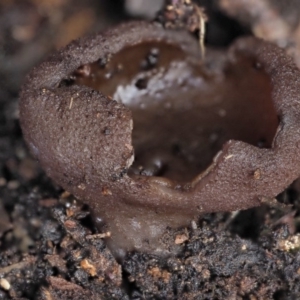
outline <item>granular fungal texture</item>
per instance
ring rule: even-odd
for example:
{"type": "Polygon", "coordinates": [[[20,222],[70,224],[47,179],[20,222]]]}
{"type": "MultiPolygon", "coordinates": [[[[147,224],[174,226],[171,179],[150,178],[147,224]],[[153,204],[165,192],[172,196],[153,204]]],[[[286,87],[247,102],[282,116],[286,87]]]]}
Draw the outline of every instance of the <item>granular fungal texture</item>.
{"type": "Polygon", "coordinates": [[[103,34],[78,40],[56,53],[29,74],[22,90],[20,108],[21,124],[27,144],[48,174],[54,181],[89,205],[98,227],[110,232],[107,242],[112,252],[119,257],[123,257],[127,251],[137,250],[160,254],[168,254],[168,247],[163,241],[162,236],[166,229],[186,226],[202,213],[240,210],[260,205],[262,201],[275,197],[297,178],[300,173],[298,158],[300,154],[299,101],[299,80],[300,72],[284,52],[273,45],[254,38],[239,39],[226,53],[207,53],[207,62],[201,63],[198,43],[187,32],[164,29],[159,25],[143,22],[133,22],[121,25],[103,34]]]}

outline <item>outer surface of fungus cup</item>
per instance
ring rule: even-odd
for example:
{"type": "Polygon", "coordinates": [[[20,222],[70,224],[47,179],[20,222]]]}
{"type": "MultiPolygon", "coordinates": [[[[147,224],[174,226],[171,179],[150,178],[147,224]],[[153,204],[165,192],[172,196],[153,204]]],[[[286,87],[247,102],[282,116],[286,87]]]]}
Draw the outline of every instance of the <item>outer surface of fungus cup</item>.
{"type": "Polygon", "coordinates": [[[122,256],[127,251],[136,250],[167,254],[167,246],[163,244],[161,238],[167,227],[174,228],[188,225],[192,219],[203,213],[245,209],[259,205],[262,198],[275,196],[286,188],[300,173],[300,125],[300,72],[283,51],[271,44],[252,38],[238,40],[227,53],[209,54],[204,66],[199,58],[198,43],[186,32],[165,30],[158,25],[141,22],[134,22],[122,25],[103,34],[78,40],[55,54],[30,73],[22,90],[20,107],[22,128],[29,148],[53,180],[89,205],[98,225],[105,224],[112,235],[107,241],[115,256],[122,256]]]}

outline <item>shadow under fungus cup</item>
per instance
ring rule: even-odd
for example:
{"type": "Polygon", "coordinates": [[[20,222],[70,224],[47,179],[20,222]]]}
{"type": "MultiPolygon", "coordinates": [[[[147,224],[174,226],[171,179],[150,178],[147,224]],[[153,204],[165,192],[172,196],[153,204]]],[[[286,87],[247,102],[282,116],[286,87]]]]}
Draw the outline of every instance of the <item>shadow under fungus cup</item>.
{"type": "Polygon", "coordinates": [[[241,210],[260,205],[263,199],[273,198],[281,192],[300,175],[300,72],[289,57],[275,45],[253,38],[243,38],[236,41],[226,53],[208,49],[205,61],[201,61],[198,41],[184,30],[167,30],[158,24],[143,22],[133,22],[120,25],[102,34],[77,40],[54,54],[29,74],[21,92],[20,112],[21,124],[27,144],[48,175],[58,184],[88,205],[99,228],[103,225],[112,234],[107,239],[108,246],[116,256],[121,257],[128,251],[135,250],[167,255],[168,251],[162,237],[167,228],[177,228],[189,225],[192,220],[205,213],[241,210]]]}

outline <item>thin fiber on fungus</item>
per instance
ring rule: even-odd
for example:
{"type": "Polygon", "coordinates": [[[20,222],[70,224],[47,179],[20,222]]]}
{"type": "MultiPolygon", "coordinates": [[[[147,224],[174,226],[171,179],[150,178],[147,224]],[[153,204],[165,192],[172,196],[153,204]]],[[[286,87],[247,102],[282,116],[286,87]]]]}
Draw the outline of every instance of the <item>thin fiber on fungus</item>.
{"type": "Polygon", "coordinates": [[[195,218],[204,213],[241,210],[260,205],[262,198],[272,198],[281,192],[299,176],[300,134],[299,118],[300,104],[300,72],[282,50],[272,44],[253,38],[240,39],[226,52],[208,51],[205,63],[201,62],[197,41],[185,31],[164,29],[160,25],[143,22],[132,22],[121,25],[102,34],[78,40],[53,55],[30,73],[21,93],[20,114],[24,136],[30,149],[50,177],[61,186],[89,205],[92,212],[100,227],[105,224],[112,234],[106,241],[116,256],[122,256],[126,251],[137,250],[155,253],[167,253],[166,247],[160,238],[167,228],[176,228],[187,225],[195,218]]]}

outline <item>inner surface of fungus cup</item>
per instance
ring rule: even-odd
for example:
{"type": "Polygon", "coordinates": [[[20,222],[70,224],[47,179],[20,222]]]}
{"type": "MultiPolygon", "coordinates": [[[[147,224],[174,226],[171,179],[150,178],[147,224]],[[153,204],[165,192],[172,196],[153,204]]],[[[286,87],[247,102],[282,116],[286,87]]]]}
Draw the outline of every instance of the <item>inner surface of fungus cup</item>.
{"type": "Polygon", "coordinates": [[[116,256],[121,257],[128,251],[136,250],[167,255],[168,249],[164,243],[162,237],[167,228],[177,228],[189,225],[193,219],[204,213],[245,209],[259,205],[264,198],[272,198],[282,191],[300,175],[300,136],[299,118],[300,110],[300,72],[283,51],[273,45],[254,38],[245,38],[237,40],[227,53],[208,51],[206,62],[201,62],[197,40],[184,31],[164,30],[160,25],[143,22],[134,22],[124,24],[105,33],[75,41],[52,56],[29,74],[21,94],[20,110],[21,124],[28,146],[51,178],[57,183],[83,201],[88,204],[100,230],[103,226],[112,233],[106,242],[116,256]]]}

